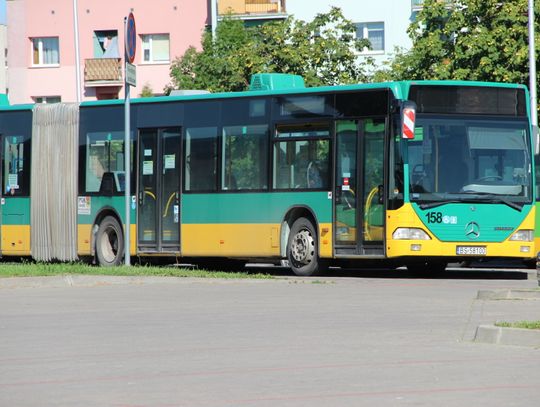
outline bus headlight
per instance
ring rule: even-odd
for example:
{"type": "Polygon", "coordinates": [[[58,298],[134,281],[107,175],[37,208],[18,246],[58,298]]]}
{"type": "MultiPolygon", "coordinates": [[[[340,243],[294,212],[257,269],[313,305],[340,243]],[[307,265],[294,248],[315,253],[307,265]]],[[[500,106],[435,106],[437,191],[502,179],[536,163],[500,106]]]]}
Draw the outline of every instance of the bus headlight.
{"type": "Polygon", "coordinates": [[[392,238],[395,240],[431,240],[430,236],[423,230],[419,228],[397,228],[393,233],[392,238]]]}
{"type": "Polygon", "coordinates": [[[512,241],[521,241],[532,242],[534,239],[534,234],[533,230],[529,230],[523,229],[524,230],[519,230],[512,234],[509,240],[512,241]]]}

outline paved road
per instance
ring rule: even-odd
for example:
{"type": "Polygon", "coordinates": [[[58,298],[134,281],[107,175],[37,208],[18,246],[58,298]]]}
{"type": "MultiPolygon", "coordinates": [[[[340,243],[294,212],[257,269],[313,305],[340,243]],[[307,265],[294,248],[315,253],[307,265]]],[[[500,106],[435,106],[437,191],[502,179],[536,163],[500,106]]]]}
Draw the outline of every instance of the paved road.
{"type": "Polygon", "coordinates": [[[476,326],[498,320],[540,319],[540,301],[497,301],[475,300],[478,290],[537,287],[537,280],[521,280],[518,273],[476,273],[474,278],[441,278],[437,279],[387,278],[389,273],[372,271],[360,277],[280,278],[270,281],[240,280],[142,279],[127,280],[96,278],[14,280],[0,287],[0,406],[125,407],[334,406],[537,406],[540,398],[540,349],[472,343],[476,326]]]}

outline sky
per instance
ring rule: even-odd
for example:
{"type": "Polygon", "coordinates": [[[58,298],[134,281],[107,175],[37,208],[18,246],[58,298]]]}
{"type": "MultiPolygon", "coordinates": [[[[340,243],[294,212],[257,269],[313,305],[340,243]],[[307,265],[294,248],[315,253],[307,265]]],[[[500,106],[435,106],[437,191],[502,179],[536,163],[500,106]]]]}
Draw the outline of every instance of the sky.
{"type": "Polygon", "coordinates": [[[6,24],[6,0],[0,0],[0,24],[6,24]]]}

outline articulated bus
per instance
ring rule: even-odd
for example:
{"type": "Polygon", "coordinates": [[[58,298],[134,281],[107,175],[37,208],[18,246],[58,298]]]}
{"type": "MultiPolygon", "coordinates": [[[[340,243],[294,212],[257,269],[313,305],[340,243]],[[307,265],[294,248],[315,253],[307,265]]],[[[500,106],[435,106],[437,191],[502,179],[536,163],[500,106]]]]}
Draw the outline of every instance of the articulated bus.
{"type": "MultiPolygon", "coordinates": [[[[192,94],[136,99],[131,102],[131,196],[130,254],[136,258],[169,257],[205,267],[240,267],[247,262],[287,263],[297,275],[315,275],[329,266],[352,267],[371,265],[405,266],[414,271],[441,271],[450,262],[493,258],[534,259],[535,197],[531,124],[527,89],[519,85],[474,82],[420,81],[305,88],[301,77],[276,74],[254,75],[250,91],[236,93],[192,94]]],[[[125,180],[124,155],[124,102],[120,100],[48,105],[5,105],[0,108],[1,182],[1,256],[30,256],[40,261],[90,259],[103,266],[122,264],[124,255],[125,180]]]]}

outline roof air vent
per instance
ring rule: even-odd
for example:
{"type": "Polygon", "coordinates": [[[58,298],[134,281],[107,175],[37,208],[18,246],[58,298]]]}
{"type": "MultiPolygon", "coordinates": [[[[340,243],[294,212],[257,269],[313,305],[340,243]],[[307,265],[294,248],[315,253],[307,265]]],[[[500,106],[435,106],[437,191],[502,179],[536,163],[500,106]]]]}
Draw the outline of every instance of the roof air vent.
{"type": "Polygon", "coordinates": [[[252,75],[249,89],[252,91],[286,90],[288,89],[305,88],[305,84],[303,78],[298,75],[272,73],[261,73],[252,75]]]}

